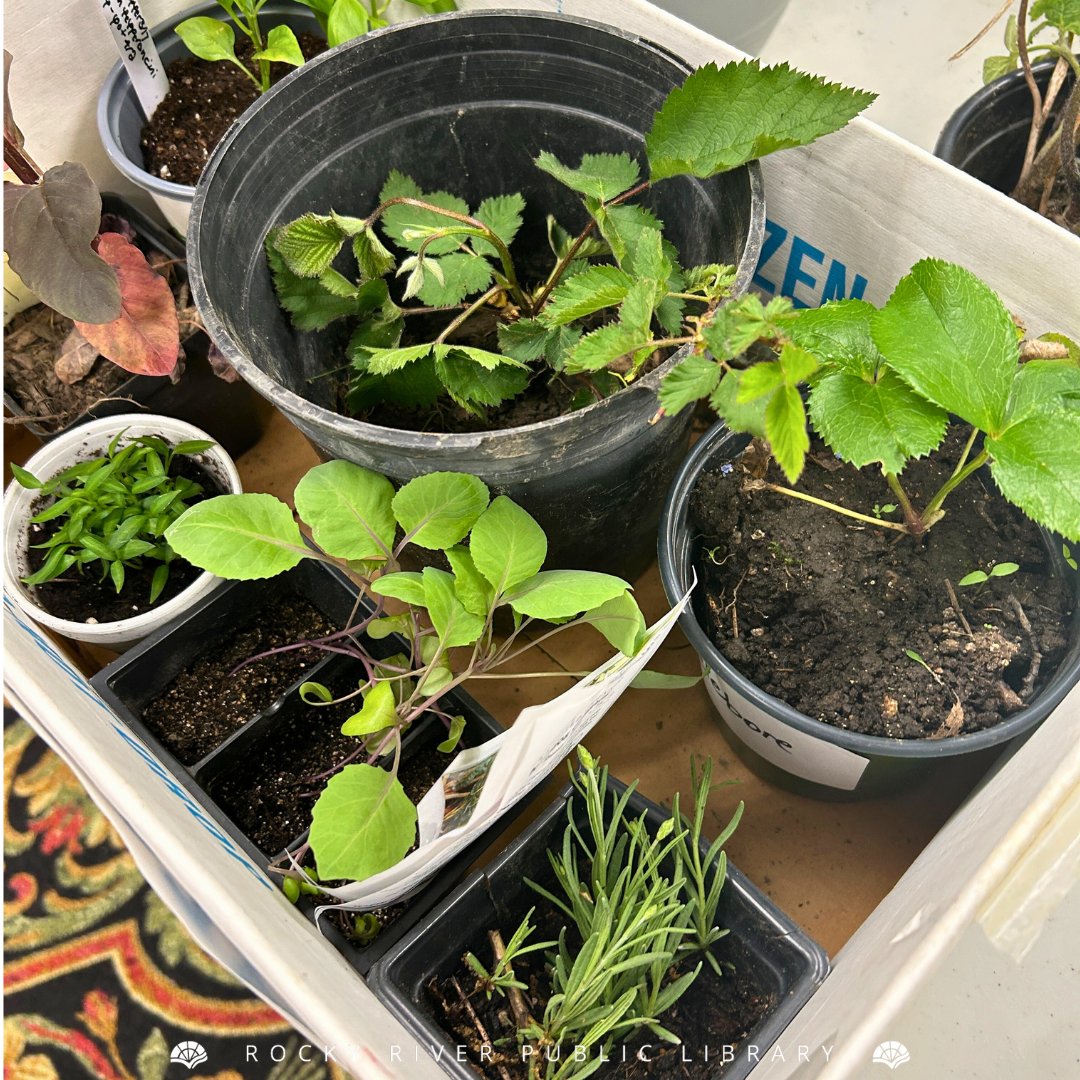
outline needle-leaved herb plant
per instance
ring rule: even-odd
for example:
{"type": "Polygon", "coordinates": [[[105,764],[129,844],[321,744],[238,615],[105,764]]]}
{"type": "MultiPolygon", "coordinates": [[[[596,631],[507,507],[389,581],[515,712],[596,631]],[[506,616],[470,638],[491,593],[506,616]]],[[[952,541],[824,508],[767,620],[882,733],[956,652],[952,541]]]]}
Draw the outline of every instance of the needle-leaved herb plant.
{"type": "Polygon", "coordinates": [[[783,66],[761,68],[755,60],[700,68],[666,98],[646,139],[645,168],[628,153],[584,153],[575,165],[542,151],[534,164],[581,196],[588,219],[576,236],[547,216],[552,269],[538,281],[525,280],[512,249],[527,207],[519,192],[495,193],[472,208],[455,193],[423,191],[411,177],[392,171],[382,188],[378,205],[358,217],[354,208],[336,207],[277,226],[266,237],[267,256],[280,303],[298,330],[315,332],[343,319],[352,327],[341,371],[349,371],[348,409],[356,414],[383,402],[408,407],[427,407],[446,397],[477,417],[521,393],[536,378],[558,378],[574,389],[572,408],[587,405],[635,380],[656,357],[697,341],[736,280],[732,266],[707,265],[684,268],[661,223],[639,199],[653,186],[676,176],[711,177],[785,147],[801,146],[840,128],[874,99],[872,94],[839,86],[783,66]],[[424,316],[439,316],[442,328],[422,334],[413,329],[424,316]]]}

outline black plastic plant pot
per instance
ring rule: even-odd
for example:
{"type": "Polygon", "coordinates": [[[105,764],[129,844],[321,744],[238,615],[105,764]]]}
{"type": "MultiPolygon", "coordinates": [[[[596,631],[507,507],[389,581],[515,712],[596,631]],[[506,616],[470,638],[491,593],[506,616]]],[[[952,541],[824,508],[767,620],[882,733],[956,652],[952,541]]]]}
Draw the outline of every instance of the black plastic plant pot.
{"type": "MultiPolygon", "coordinates": [[[[274,293],[263,247],[268,229],[308,211],[369,212],[392,168],[410,174],[423,188],[453,191],[475,206],[483,197],[519,191],[529,206],[514,253],[548,252],[545,219],[548,212],[573,231],[587,220],[579,197],[533,165],[541,149],[575,164],[585,152],[630,152],[643,159],[644,133],[667,93],[684,79],[690,68],[659,47],[627,34],[583,20],[524,11],[453,13],[377,31],[314,59],[262,97],[226,135],[204,171],[193,205],[187,242],[193,294],[212,338],[245,379],[283,411],[325,457],[351,460],[402,482],[435,469],[472,472],[531,511],[548,533],[550,566],[603,569],[633,578],[651,562],[662,496],[688,446],[690,411],[651,426],[659,382],[676,358],[630,387],[587,408],[523,427],[478,433],[415,432],[372,425],[336,412],[332,380],[315,377],[340,365],[344,340],[331,330],[316,335],[293,330],[274,293]]],[[[755,164],[707,181],[679,177],[656,186],[647,199],[686,264],[718,262],[738,265],[737,293],[746,290],[758,258],[765,221],[760,169],[755,164]]]]}
{"type": "MultiPolygon", "coordinates": [[[[185,369],[181,379],[174,385],[168,376],[129,375],[107,398],[93,405],[62,428],[51,429],[37,422],[25,420],[21,424],[44,443],[92,419],[132,412],[134,404],[151,413],[168,416],[191,423],[212,435],[232,457],[236,458],[255,444],[265,428],[270,410],[268,404],[242,380],[227,383],[215,375],[208,360],[210,341],[201,331],[184,342],[185,369]]],[[[130,222],[144,251],[155,250],[180,261],[175,270],[182,280],[187,276],[184,268],[185,246],[182,240],[116,194],[102,193],[102,213],[117,215],[130,222]]],[[[4,393],[5,410],[14,417],[27,417],[26,411],[9,393],[4,393]]]]}
{"type": "MultiPolygon", "coordinates": [[[[1009,193],[1015,186],[1022,168],[1032,116],[1032,98],[1022,70],[1016,69],[984,85],[954,112],[942,130],[934,150],[935,155],[999,191],[1009,193]]],[[[1045,90],[1055,65],[1055,61],[1044,61],[1032,66],[1040,90],[1045,90]]],[[[1068,84],[1060,92],[1052,117],[1056,115],[1067,95],[1068,84]]]]}
{"type": "MultiPolygon", "coordinates": [[[[180,620],[151,637],[95,675],[91,682],[113,712],[146,745],[176,781],[189,791],[210,817],[253,861],[262,866],[306,839],[306,824],[300,822],[280,845],[260,846],[236,821],[221,799],[221,791],[243,785],[246,764],[263,752],[274,752],[299,709],[312,739],[327,735],[325,717],[301,702],[296,691],[301,682],[314,678],[332,686],[355,686],[359,663],[335,654],[310,666],[273,700],[196,761],[181,762],[142,720],[147,705],[161,695],[175,678],[219,642],[243,631],[267,599],[295,595],[308,601],[336,627],[345,626],[357,600],[356,590],[339,572],[308,559],[293,570],[270,581],[234,582],[224,586],[180,620]]],[[[371,944],[362,947],[346,939],[325,916],[318,922],[322,931],[362,975],[430,908],[456,885],[493,837],[485,833],[444,867],[388,923],[371,944]]],[[[467,718],[461,749],[494,738],[504,728],[466,693],[456,689],[444,699],[448,709],[467,718]]],[[[402,740],[402,770],[414,756],[429,751],[446,736],[441,724],[427,717],[415,725],[402,740]]],[[[372,644],[375,655],[390,654],[401,647],[394,637],[372,644]]],[[[314,922],[314,904],[303,901],[305,913],[314,922]]]]}
{"type": "MultiPolygon", "coordinates": [[[[1069,649],[1057,670],[1031,702],[1000,724],[979,731],[940,739],[897,739],[848,731],[812,718],[764,691],[744,676],[724,656],[704,630],[692,605],[680,616],[681,627],[703,663],[706,689],[719,715],[722,730],[743,761],[764,778],[811,797],[835,800],[856,800],[876,796],[917,782],[949,760],[962,755],[982,754],[989,758],[1038,725],[1057,707],[1080,678],[1080,602],[1073,612],[1069,649]]],[[[668,600],[682,596],[691,583],[700,547],[689,522],[690,495],[702,475],[738,458],[750,437],[731,432],[719,422],[701,438],[677,475],[664,508],[659,535],[659,570],[668,600]]],[[[1080,597],[1080,575],[1067,569],[1061,556],[1061,542],[1044,533],[1051,560],[1060,573],[1067,574],[1080,597]]]]}
{"type": "MultiPolygon", "coordinates": [[[[432,979],[453,975],[468,949],[483,958],[489,955],[487,932],[498,927],[506,938],[533,905],[546,902],[525,882],[527,878],[554,889],[547,850],[559,848],[568,821],[566,801],[573,790],[569,784],[558,798],[484,870],[477,872],[398,943],[370,973],[369,984],[430,1057],[436,1058],[447,1073],[463,1080],[474,1080],[478,1074],[468,1062],[458,1060],[457,1046],[435,1018],[426,989],[432,979]]],[[[718,925],[728,928],[761,993],[772,1004],[742,1042],[757,1047],[761,1059],[828,974],[829,960],[823,949],[729,862],[717,916],[718,925]]],[[[725,1080],[738,1080],[751,1072],[753,1057],[734,1046],[730,1064],[722,1065],[720,1047],[710,1048],[718,1061],[714,1075],[725,1080]]],[[[647,826],[653,834],[671,814],[635,792],[630,798],[626,814],[628,821],[647,811],[647,826]]],[[[580,831],[588,828],[584,801],[574,796],[574,820],[580,831]]],[[[677,1031],[685,1047],[700,1055],[693,1031],[677,1031]]],[[[613,778],[609,779],[609,801],[625,790],[625,785],[613,778]]]]}

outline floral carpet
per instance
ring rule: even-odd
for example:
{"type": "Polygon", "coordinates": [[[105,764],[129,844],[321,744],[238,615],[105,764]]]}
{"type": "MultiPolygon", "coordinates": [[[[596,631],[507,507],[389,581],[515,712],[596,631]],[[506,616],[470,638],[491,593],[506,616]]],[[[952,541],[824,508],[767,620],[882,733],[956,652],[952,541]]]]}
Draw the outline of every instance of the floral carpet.
{"type": "Polygon", "coordinates": [[[106,817],[94,805],[71,772],[20,719],[5,710],[4,748],[5,958],[4,1080],[170,1080],[182,1076],[205,1080],[348,1080],[338,1067],[298,1052],[305,1040],[201,950],[147,885],[106,817]],[[262,1064],[251,1064],[251,1045],[262,1064]]]}

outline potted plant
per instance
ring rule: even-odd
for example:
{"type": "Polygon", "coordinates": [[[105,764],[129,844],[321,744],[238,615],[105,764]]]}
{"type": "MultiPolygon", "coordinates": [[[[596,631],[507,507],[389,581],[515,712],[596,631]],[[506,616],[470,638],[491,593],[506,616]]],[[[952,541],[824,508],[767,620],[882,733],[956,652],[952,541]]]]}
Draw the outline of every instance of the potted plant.
{"type": "Polygon", "coordinates": [[[1041,721],[1061,700],[1080,674],[1080,636],[1074,546],[1080,538],[1080,502],[1073,482],[1080,462],[1080,371],[1075,344],[1059,334],[1021,343],[1015,322],[990,287],[960,266],[925,258],[904,277],[882,309],[851,299],[797,312],[786,302],[745,301],[703,331],[714,358],[692,356],[661,388],[661,402],[670,413],[705,395],[724,420],[698,444],[669,495],[660,540],[661,575],[670,596],[699,574],[698,603],[682,624],[706,666],[710,694],[736,747],[757,769],[811,794],[840,798],[872,795],[947,757],[1002,745],[1041,721]],[[756,363],[737,358],[755,342],[768,345],[756,363]]]}
{"type": "MultiPolygon", "coordinates": [[[[1029,6],[1028,0],[1022,0],[1008,18],[1004,36],[1006,54],[987,57],[983,66],[984,87],[959,107],[942,130],[934,153],[1074,232],[1080,231],[1080,167],[1077,163],[1077,128],[1080,105],[1080,62],[1073,51],[1074,36],[1080,32],[1080,18],[1066,5],[1040,0],[1029,6]]],[[[1005,6],[957,56],[971,48],[1001,18],[1005,6]]]]}
{"type": "Polygon", "coordinates": [[[218,491],[239,493],[241,485],[233,461],[198,428],[165,416],[118,416],[93,421],[46,444],[22,467],[11,465],[15,478],[5,494],[4,589],[32,619],[64,636],[118,650],[130,646],[192,605],[221,582],[178,558],[162,534],[184,508],[218,491]]]}
{"type": "Polygon", "coordinates": [[[837,129],[871,97],[754,62],[694,74],[655,46],[591,23],[531,12],[454,14],[377,32],[308,64],[295,79],[266,95],[221,145],[196,195],[189,241],[195,299],[220,348],[257,389],[276,403],[325,455],[354,461],[401,481],[434,467],[472,473],[527,507],[549,535],[553,564],[609,569],[633,578],[650,560],[660,492],[687,445],[689,421],[649,428],[657,377],[683,337],[684,319],[747,287],[757,261],[764,212],[756,155],[837,129]],[[740,87],[760,98],[761,108],[737,114],[745,120],[695,148],[680,139],[705,110],[713,112],[740,87]],[[316,152],[306,128],[314,114],[336,140],[335,153],[316,152]],[[791,125],[771,103],[782,99],[806,105],[812,123],[791,125]],[[380,125],[372,125],[348,103],[356,97],[379,102],[380,125]],[[680,265],[705,267],[682,287],[680,265]],[[278,163],[271,173],[255,164],[269,153],[278,163]],[[562,363],[580,337],[574,368],[562,363]],[[653,285],[628,286],[636,271],[653,285]],[[577,314],[568,294],[583,292],[577,314]],[[463,49],[470,61],[459,78],[463,49]]]}
{"type": "Polygon", "coordinates": [[[393,949],[375,968],[370,979],[377,993],[413,1035],[453,1076],[576,1080],[610,1064],[622,1075],[746,1076],[754,1059],[741,1045],[752,1042],[762,1055],[828,972],[825,953],[728,863],[722,847],[737,824],[743,805],[712,844],[701,835],[711,779],[711,761],[694,771],[694,813],[682,814],[677,793],[668,812],[613,779],[580,747],[581,769],[563,795],[484,870],[476,873],[393,949]]]}
{"type": "MultiPolygon", "coordinates": [[[[153,27],[151,35],[171,82],[170,93],[149,119],[144,116],[124,66],[119,61],[107,77],[98,99],[97,119],[100,136],[110,160],[125,177],[151,194],[169,223],[184,234],[197,179],[211,151],[229,126],[262,92],[328,45],[334,46],[384,24],[387,2],[352,0],[240,0],[236,3],[207,0],[153,27]]],[[[453,0],[408,0],[424,11],[453,10],[453,0]]]]}

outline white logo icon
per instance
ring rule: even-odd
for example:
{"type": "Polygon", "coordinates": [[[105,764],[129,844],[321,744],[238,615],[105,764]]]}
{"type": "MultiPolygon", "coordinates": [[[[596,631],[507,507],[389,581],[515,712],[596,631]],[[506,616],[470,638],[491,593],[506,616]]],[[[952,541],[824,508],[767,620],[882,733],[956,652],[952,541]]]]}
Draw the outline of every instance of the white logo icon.
{"type": "Polygon", "coordinates": [[[196,1041],[182,1041],[172,1048],[169,1062],[182,1065],[190,1070],[207,1061],[207,1054],[205,1048],[196,1041]]]}
{"type": "Polygon", "coordinates": [[[891,1040],[878,1045],[873,1054],[873,1063],[883,1065],[891,1070],[895,1070],[910,1060],[910,1054],[906,1047],[899,1041],[891,1040]]]}

